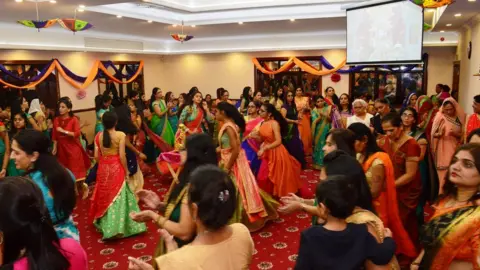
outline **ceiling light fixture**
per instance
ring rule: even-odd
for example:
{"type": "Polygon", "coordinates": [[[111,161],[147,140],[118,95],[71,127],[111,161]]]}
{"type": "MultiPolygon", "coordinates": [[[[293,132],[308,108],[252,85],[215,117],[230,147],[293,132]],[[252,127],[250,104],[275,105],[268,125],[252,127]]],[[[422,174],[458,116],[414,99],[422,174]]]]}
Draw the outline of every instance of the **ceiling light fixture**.
{"type": "Polygon", "coordinates": [[[122,16],[120,15],[115,16],[118,18],[122,18],[122,16]]]}
{"type": "Polygon", "coordinates": [[[86,10],[82,9],[77,9],[78,12],[84,12],[86,10]]]}
{"type": "Polygon", "coordinates": [[[463,15],[460,13],[458,13],[453,16],[457,17],[461,17],[463,15]]]}
{"type": "Polygon", "coordinates": [[[57,3],[57,1],[55,0],[50,0],[49,2],[53,4],[57,3]]]}
{"type": "Polygon", "coordinates": [[[87,6],[84,5],[79,5],[79,8],[83,9],[87,6]]]}
{"type": "Polygon", "coordinates": [[[23,0],[15,0],[15,2],[19,3],[23,2],[23,0]]]}
{"type": "Polygon", "coordinates": [[[467,0],[470,2],[475,2],[477,0],[467,0]]]}
{"type": "Polygon", "coordinates": [[[239,25],[242,25],[244,23],[242,22],[238,22],[239,25]]]}
{"type": "Polygon", "coordinates": [[[197,26],[195,25],[191,25],[192,28],[195,28],[197,26]]]}
{"type": "Polygon", "coordinates": [[[452,24],[446,24],[447,28],[448,27],[452,26],[452,24]]]}
{"type": "Polygon", "coordinates": [[[296,20],[294,19],[290,19],[291,22],[294,22],[296,20]]]}
{"type": "Polygon", "coordinates": [[[446,31],[442,30],[439,32],[443,33],[446,31]]]}
{"type": "Polygon", "coordinates": [[[149,23],[150,23],[154,22],[151,20],[146,21],[149,23]]]}

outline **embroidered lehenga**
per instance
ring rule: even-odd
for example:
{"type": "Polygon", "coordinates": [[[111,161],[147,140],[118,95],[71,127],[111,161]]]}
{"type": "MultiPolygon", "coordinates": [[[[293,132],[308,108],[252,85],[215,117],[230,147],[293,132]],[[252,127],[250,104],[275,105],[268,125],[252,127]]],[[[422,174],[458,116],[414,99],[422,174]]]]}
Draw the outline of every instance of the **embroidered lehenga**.
{"type": "Polygon", "coordinates": [[[326,105],[322,108],[314,108],[311,113],[312,119],[312,126],[311,131],[312,129],[313,144],[314,148],[312,158],[313,156],[313,163],[312,165],[314,169],[320,170],[323,166],[323,162],[324,154],[323,147],[325,146],[326,140],[327,135],[331,128],[331,123],[328,118],[322,115],[331,115],[331,106],[326,105]]]}

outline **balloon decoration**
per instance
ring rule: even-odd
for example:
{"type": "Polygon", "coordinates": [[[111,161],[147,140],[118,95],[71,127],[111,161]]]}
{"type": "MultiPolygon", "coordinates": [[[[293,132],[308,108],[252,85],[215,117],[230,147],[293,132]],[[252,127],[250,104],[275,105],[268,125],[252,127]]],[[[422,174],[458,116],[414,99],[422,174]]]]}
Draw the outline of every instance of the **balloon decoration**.
{"type": "Polygon", "coordinates": [[[335,83],[339,82],[341,79],[341,78],[340,74],[336,73],[335,73],[331,75],[331,81],[335,83]]]}
{"type": "Polygon", "coordinates": [[[181,29],[181,33],[179,33],[171,34],[171,37],[176,40],[182,43],[190,40],[194,38],[194,37],[195,36],[191,35],[184,34],[184,22],[182,21],[181,29]]]}

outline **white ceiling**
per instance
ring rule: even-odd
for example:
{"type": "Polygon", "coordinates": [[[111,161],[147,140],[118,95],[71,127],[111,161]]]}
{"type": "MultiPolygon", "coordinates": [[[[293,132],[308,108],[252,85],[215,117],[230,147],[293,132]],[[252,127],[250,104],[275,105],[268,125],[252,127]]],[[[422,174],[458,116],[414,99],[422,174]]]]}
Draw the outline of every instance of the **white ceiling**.
{"type": "MultiPolygon", "coordinates": [[[[81,4],[86,6],[86,11],[77,13],[77,18],[88,21],[94,25],[94,29],[74,34],[56,26],[38,31],[15,24],[18,19],[36,19],[35,4],[26,0],[22,3],[17,3],[13,0],[0,0],[0,48],[15,48],[61,50],[106,51],[169,54],[197,52],[213,52],[316,49],[345,48],[346,30],[345,6],[365,2],[365,0],[151,0],[147,1],[121,0],[57,0],[57,4],[52,4],[47,1],[38,4],[40,18],[44,19],[73,17],[75,9],[81,4]],[[182,44],[172,39],[169,34],[181,32],[181,26],[173,27],[172,24],[180,24],[185,21],[184,33],[196,36],[190,41],[182,44]],[[123,16],[120,20],[117,15],[123,16]]],[[[451,46],[456,44],[456,33],[442,33],[443,37],[448,35],[447,42],[439,42],[438,33],[426,33],[424,40],[425,46],[451,46]]],[[[459,4],[464,0],[458,0],[455,4],[448,8],[440,19],[453,7],[457,5],[468,10],[472,7],[459,4]]],[[[426,21],[431,20],[434,14],[426,13],[426,21]]]]}

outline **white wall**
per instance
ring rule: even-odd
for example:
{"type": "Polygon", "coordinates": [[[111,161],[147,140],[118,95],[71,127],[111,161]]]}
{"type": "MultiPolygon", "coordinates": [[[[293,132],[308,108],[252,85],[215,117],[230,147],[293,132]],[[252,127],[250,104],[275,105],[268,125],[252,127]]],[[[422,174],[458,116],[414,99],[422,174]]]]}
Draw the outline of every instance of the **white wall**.
{"type": "Polygon", "coordinates": [[[476,95],[480,94],[480,77],[474,77],[473,75],[480,72],[480,14],[463,26],[459,44],[457,51],[457,58],[461,61],[460,68],[460,81],[459,100],[460,104],[469,114],[473,113],[472,105],[473,97],[476,95]],[[471,59],[468,59],[467,54],[467,47],[470,40],[473,45],[471,59]]]}

